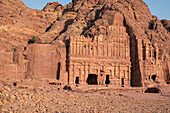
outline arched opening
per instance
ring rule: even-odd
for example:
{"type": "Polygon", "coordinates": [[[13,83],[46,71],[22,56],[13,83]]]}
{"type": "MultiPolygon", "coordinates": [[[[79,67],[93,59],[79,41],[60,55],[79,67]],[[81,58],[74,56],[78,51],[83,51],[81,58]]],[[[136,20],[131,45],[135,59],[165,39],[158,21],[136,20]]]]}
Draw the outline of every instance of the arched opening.
{"type": "Polygon", "coordinates": [[[149,76],[149,81],[150,79],[150,74],[149,76]]]}
{"type": "Polygon", "coordinates": [[[152,77],[151,77],[154,82],[156,79],[156,75],[152,75],[152,77]]]}
{"type": "Polygon", "coordinates": [[[149,51],[149,57],[151,57],[151,51],[149,51]]]}
{"type": "Polygon", "coordinates": [[[153,87],[151,88],[147,88],[145,91],[145,93],[160,93],[161,92],[160,89],[153,87]]]}
{"type": "Polygon", "coordinates": [[[122,78],[121,81],[121,86],[124,87],[124,78],[122,78]]]}
{"type": "Polygon", "coordinates": [[[106,79],[105,84],[110,84],[109,75],[106,75],[106,79]]]}
{"type": "Polygon", "coordinates": [[[156,60],[156,50],[154,50],[154,57],[156,60]]]}
{"type": "Polygon", "coordinates": [[[79,77],[76,77],[75,84],[79,84],[79,77]]]}
{"type": "Polygon", "coordinates": [[[98,75],[93,74],[89,74],[86,82],[89,84],[87,85],[98,85],[98,81],[97,80],[98,75]]]}
{"type": "Polygon", "coordinates": [[[58,62],[58,66],[57,73],[57,77],[56,77],[58,81],[60,78],[60,72],[61,64],[62,63],[58,62]]]}

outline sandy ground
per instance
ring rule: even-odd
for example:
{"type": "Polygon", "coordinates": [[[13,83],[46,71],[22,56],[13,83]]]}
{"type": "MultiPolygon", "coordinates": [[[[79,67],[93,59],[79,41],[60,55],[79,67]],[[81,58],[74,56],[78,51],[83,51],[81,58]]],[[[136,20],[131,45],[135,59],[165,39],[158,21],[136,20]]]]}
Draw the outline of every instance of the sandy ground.
{"type": "MultiPolygon", "coordinates": [[[[136,91],[132,90],[128,92],[126,91],[119,92],[114,89],[118,88],[112,88],[115,90],[110,90],[110,85],[109,87],[94,86],[88,86],[88,88],[79,90],[85,86],[78,86],[80,87],[72,86],[73,90],[67,91],[69,90],[63,90],[63,86],[37,87],[38,88],[33,87],[11,86],[4,86],[3,87],[1,83],[0,94],[0,112],[5,113],[30,113],[34,112],[43,113],[49,112],[50,113],[170,113],[170,93],[141,93],[138,87],[136,91]],[[96,89],[96,87],[99,89],[96,91],[91,89],[96,89]],[[86,89],[90,89],[89,91],[86,89]]],[[[119,89],[124,89],[120,87],[119,89]]]]}

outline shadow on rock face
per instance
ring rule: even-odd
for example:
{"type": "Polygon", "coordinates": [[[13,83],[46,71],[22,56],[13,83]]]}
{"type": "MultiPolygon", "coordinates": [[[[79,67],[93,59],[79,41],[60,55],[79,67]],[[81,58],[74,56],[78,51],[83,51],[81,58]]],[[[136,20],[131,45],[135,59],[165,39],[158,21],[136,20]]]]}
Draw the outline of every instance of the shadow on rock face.
{"type": "Polygon", "coordinates": [[[160,89],[153,87],[152,88],[148,88],[146,91],[145,89],[145,93],[161,93],[160,89]]]}

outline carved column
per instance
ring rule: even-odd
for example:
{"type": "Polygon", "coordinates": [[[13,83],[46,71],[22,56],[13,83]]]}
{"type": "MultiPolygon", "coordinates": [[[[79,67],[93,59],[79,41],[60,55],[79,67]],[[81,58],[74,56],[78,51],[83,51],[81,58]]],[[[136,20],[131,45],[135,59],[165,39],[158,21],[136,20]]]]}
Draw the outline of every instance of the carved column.
{"type": "Polygon", "coordinates": [[[73,53],[75,56],[76,52],[76,45],[73,41],[73,46],[74,44],[73,49],[73,53]]]}
{"type": "Polygon", "coordinates": [[[156,47],[156,62],[158,62],[158,55],[159,51],[158,47],[156,47]]]}
{"type": "Polygon", "coordinates": [[[120,46],[120,52],[119,50],[120,54],[121,59],[122,57],[122,46],[120,46]]]}
{"type": "Polygon", "coordinates": [[[84,77],[85,75],[84,81],[85,79],[84,83],[87,84],[86,82],[87,80],[90,68],[90,65],[87,63],[85,63],[84,72],[85,70],[84,77]]]}
{"type": "Polygon", "coordinates": [[[88,43],[88,55],[90,55],[90,43],[88,43]]]}
{"type": "Polygon", "coordinates": [[[111,44],[109,42],[108,47],[108,55],[110,58],[111,54],[111,44]]]}
{"type": "Polygon", "coordinates": [[[115,50],[116,56],[117,58],[118,56],[118,46],[116,46],[116,52],[115,50]]]}
{"type": "Polygon", "coordinates": [[[115,76],[115,66],[113,66],[112,71],[112,78],[116,77],[115,76]]]}
{"type": "Polygon", "coordinates": [[[86,42],[85,51],[85,55],[88,55],[88,46],[86,42]]]}
{"type": "Polygon", "coordinates": [[[120,43],[119,41],[118,50],[118,57],[120,57],[120,43]]]}
{"type": "Polygon", "coordinates": [[[76,41],[75,46],[75,53],[77,56],[78,53],[77,48],[78,46],[76,41]]]}
{"type": "Polygon", "coordinates": [[[84,65],[84,75],[83,79],[84,77],[83,84],[86,84],[86,80],[88,76],[87,74],[89,73],[87,73],[88,67],[86,63],[84,65]]]}
{"type": "Polygon", "coordinates": [[[112,58],[113,54],[113,47],[111,43],[110,44],[110,55],[112,58]]]}
{"type": "Polygon", "coordinates": [[[84,55],[84,43],[80,43],[82,44],[82,55],[84,55]]]}
{"type": "Polygon", "coordinates": [[[115,58],[115,45],[113,45],[113,55],[115,58]]]}
{"type": "Polygon", "coordinates": [[[107,56],[109,56],[109,44],[107,42],[107,56]]]}
{"type": "Polygon", "coordinates": [[[81,65],[80,64],[79,75],[79,83],[82,84],[83,80],[82,73],[82,69],[83,69],[81,65]]]}
{"type": "Polygon", "coordinates": [[[147,60],[150,56],[149,57],[150,53],[150,50],[148,44],[146,44],[146,56],[147,60]]]}
{"type": "Polygon", "coordinates": [[[92,46],[91,43],[89,47],[90,47],[89,50],[91,56],[92,54],[92,46]]]}
{"type": "Polygon", "coordinates": [[[97,43],[97,57],[99,54],[99,45],[97,43]]]}
{"type": "Polygon", "coordinates": [[[69,44],[71,45],[70,49],[70,53],[73,54],[74,54],[74,43],[69,44]]]}
{"type": "Polygon", "coordinates": [[[124,54],[125,52],[124,56],[125,58],[129,55],[126,53],[128,53],[127,49],[128,49],[126,45],[125,47],[124,50],[125,48],[124,54]]]}
{"type": "Polygon", "coordinates": [[[70,64],[69,75],[69,84],[74,84],[74,66],[71,62],[70,64]]]}
{"type": "Polygon", "coordinates": [[[82,43],[80,43],[80,55],[84,54],[83,53],[82,43]]]}
{"type": "Polygon", "coordinates": [[[78,55],[80,55],[80,43],[76,44],[78,45],[77,50],[78,51],[78,55]]]}
{"type": "Polygon", "coordinates": [[[106,56],[107,52],[106,49],[105,44],[103,44],[103,56],[106,56]]]}
{"type": "Polygon", "coordinates": [[[73,54],[73,50],[72,52],[73,48],[73,43],[70,42],[69,53],[69,54],[73,54]]]}
{"type": "Polygon", "coordinates": [[[94,56],[98,55],[97,54],[96,49],[97,49],[95,45],[94,46],[93,50],[94,52],[94,56]]]}
{"type": "Polygon", "coordinates": [[[121,69],[119,64],[118,67],[118,76],[120,80],[120,73],[121,69]]]}
{"type": "Polygon", "coordinates": [[[122,50],[122,58],[125,58],[125,47],[123,45],[122,50]]]}

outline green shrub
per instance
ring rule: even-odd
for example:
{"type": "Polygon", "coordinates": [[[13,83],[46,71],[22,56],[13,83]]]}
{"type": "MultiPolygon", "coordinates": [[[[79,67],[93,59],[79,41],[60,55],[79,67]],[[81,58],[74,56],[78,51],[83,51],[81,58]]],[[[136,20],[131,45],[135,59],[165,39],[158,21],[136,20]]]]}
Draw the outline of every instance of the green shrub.
{"type": "Polygon", "coordinates": [[[44,44],[52,44],[52,42],[43,42],[45,43],[41,43],[44,44]]]}
{"type": "Polygon", "coordinates": [[[35,89],[34,87],[33,90],[36,94],[37,90],[36,87],[35,89]]]}
{"type": "Polygon", "coordinates": [[[10,17],[14,17],[14,15],[10,15],[10,17]]]}
{"type": "Polygon", "coordinates": [[[119,96],[123,96],[123,94],[119,94],[119,96]]]}
{"type": "Polygon", "coordinates": [[[5,83],[2,85],[7,86],[9,85],[5,83]]]}
{"type": "Polygon", "coordinates": [[[36,39],[36,36],[33,36],[32,39],[29,39],[28,44],[32,44],[35,43],[36,39]]]}
{"type": "Polygon", "coordinates": [[[42,44],[49,44],[51,43],[45,42],[42,44]]]}
{"type": "Polygon", "coordinates": [[[108,96],[111,96],[111,93],[108,93],[108,96]]]}
{"type": "Polygon", "coordinates": [[[27,59],[27,55],[24,55],[24,59],[27,59]]]}

